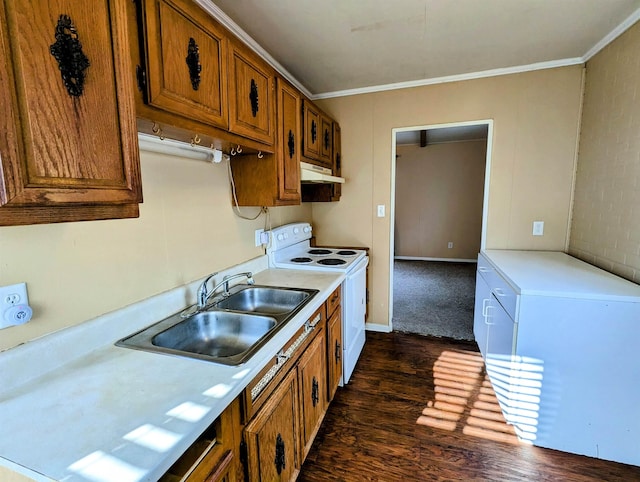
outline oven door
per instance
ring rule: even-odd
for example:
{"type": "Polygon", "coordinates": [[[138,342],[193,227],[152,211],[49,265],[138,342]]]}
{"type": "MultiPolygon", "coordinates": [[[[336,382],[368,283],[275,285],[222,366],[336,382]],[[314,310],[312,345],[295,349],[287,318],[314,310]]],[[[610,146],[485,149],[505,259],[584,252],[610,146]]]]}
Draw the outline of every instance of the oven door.
{"type": "Polygon", "coordinates": [[[342,296],[343,350],[343,383],[348,383],[365,343],[365,322],[366,300],[366,268],[370,259],[366,256],[349,270],[343,283],[342,296]]]}

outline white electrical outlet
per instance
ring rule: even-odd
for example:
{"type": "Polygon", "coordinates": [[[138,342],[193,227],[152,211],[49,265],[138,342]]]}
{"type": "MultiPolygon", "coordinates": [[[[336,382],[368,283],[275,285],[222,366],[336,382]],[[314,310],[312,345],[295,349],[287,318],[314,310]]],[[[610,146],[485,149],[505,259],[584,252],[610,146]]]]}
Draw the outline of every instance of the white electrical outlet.
{"type": "Polygon", "coordinates": [[[27,305],[28,301],[26,283],[20,283],[8,286],[0,287],[0,302],[2,306],[0,311],[3,311],[13,306],[20,304],[27,305]]]}
{"type": "Polygon", "coordinates": [[[542,221],[534,221],[533,224],[532,234],[535,236],[543,236],[544,232],[544,222],[542,221]]]}
{"type": "Polygon", "coordinates": [[[263,232],[264,234],[264,229],[259,229],[255,231],[255,246],[258,247],[262,245],[263,243],[262,238],[263,232]]]}

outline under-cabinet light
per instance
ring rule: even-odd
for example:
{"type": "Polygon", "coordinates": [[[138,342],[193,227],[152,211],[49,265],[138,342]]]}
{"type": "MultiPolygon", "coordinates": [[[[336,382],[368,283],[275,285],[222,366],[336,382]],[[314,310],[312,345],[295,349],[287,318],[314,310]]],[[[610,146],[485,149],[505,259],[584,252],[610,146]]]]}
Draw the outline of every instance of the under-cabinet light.
{"type": "Polygon", "coordinates": [[[219,150],[191,144],[171,139],[161,139],[156,136],[142,133],[138,133],[139,149],[144,151],[177,156],[209,162],[218,162],[229,159],[228,155],[219,150]]]}

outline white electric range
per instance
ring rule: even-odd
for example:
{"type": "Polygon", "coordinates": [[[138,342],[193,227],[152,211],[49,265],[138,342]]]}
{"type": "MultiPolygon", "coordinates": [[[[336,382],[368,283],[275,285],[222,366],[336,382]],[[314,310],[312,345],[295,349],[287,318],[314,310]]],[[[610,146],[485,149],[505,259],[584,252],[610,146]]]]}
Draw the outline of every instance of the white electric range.
{"type": "Polygon", "coordinates": [[[340,385],[348,383],[365,343],[366,279],[366,270],[369,260],[366,251],[354,249],[326,248],[311,247],[312,227],[309,223],[293,223],[274,228],[269,233],[269,243],[267,249],[270,267],[277,268],[345,272],[346,278],[342,285],[342,292],[343,378],[340,385]]]}

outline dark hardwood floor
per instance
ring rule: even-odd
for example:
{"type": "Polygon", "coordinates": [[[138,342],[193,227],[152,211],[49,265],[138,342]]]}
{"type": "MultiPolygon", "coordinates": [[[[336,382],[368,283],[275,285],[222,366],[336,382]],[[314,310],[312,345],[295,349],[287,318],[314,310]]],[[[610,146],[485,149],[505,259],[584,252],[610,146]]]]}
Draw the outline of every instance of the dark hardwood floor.
{"type": "Polygon", "coordinates": [[[640,467],[632,466],[521,444],[504,421],[475,344],[401,333],[367,333],[367,344],[350,382],[346,387],[339,389],[300,473],[298,481],[427,481],[431,480],[470,481],[640,481],[640,467]]]}

